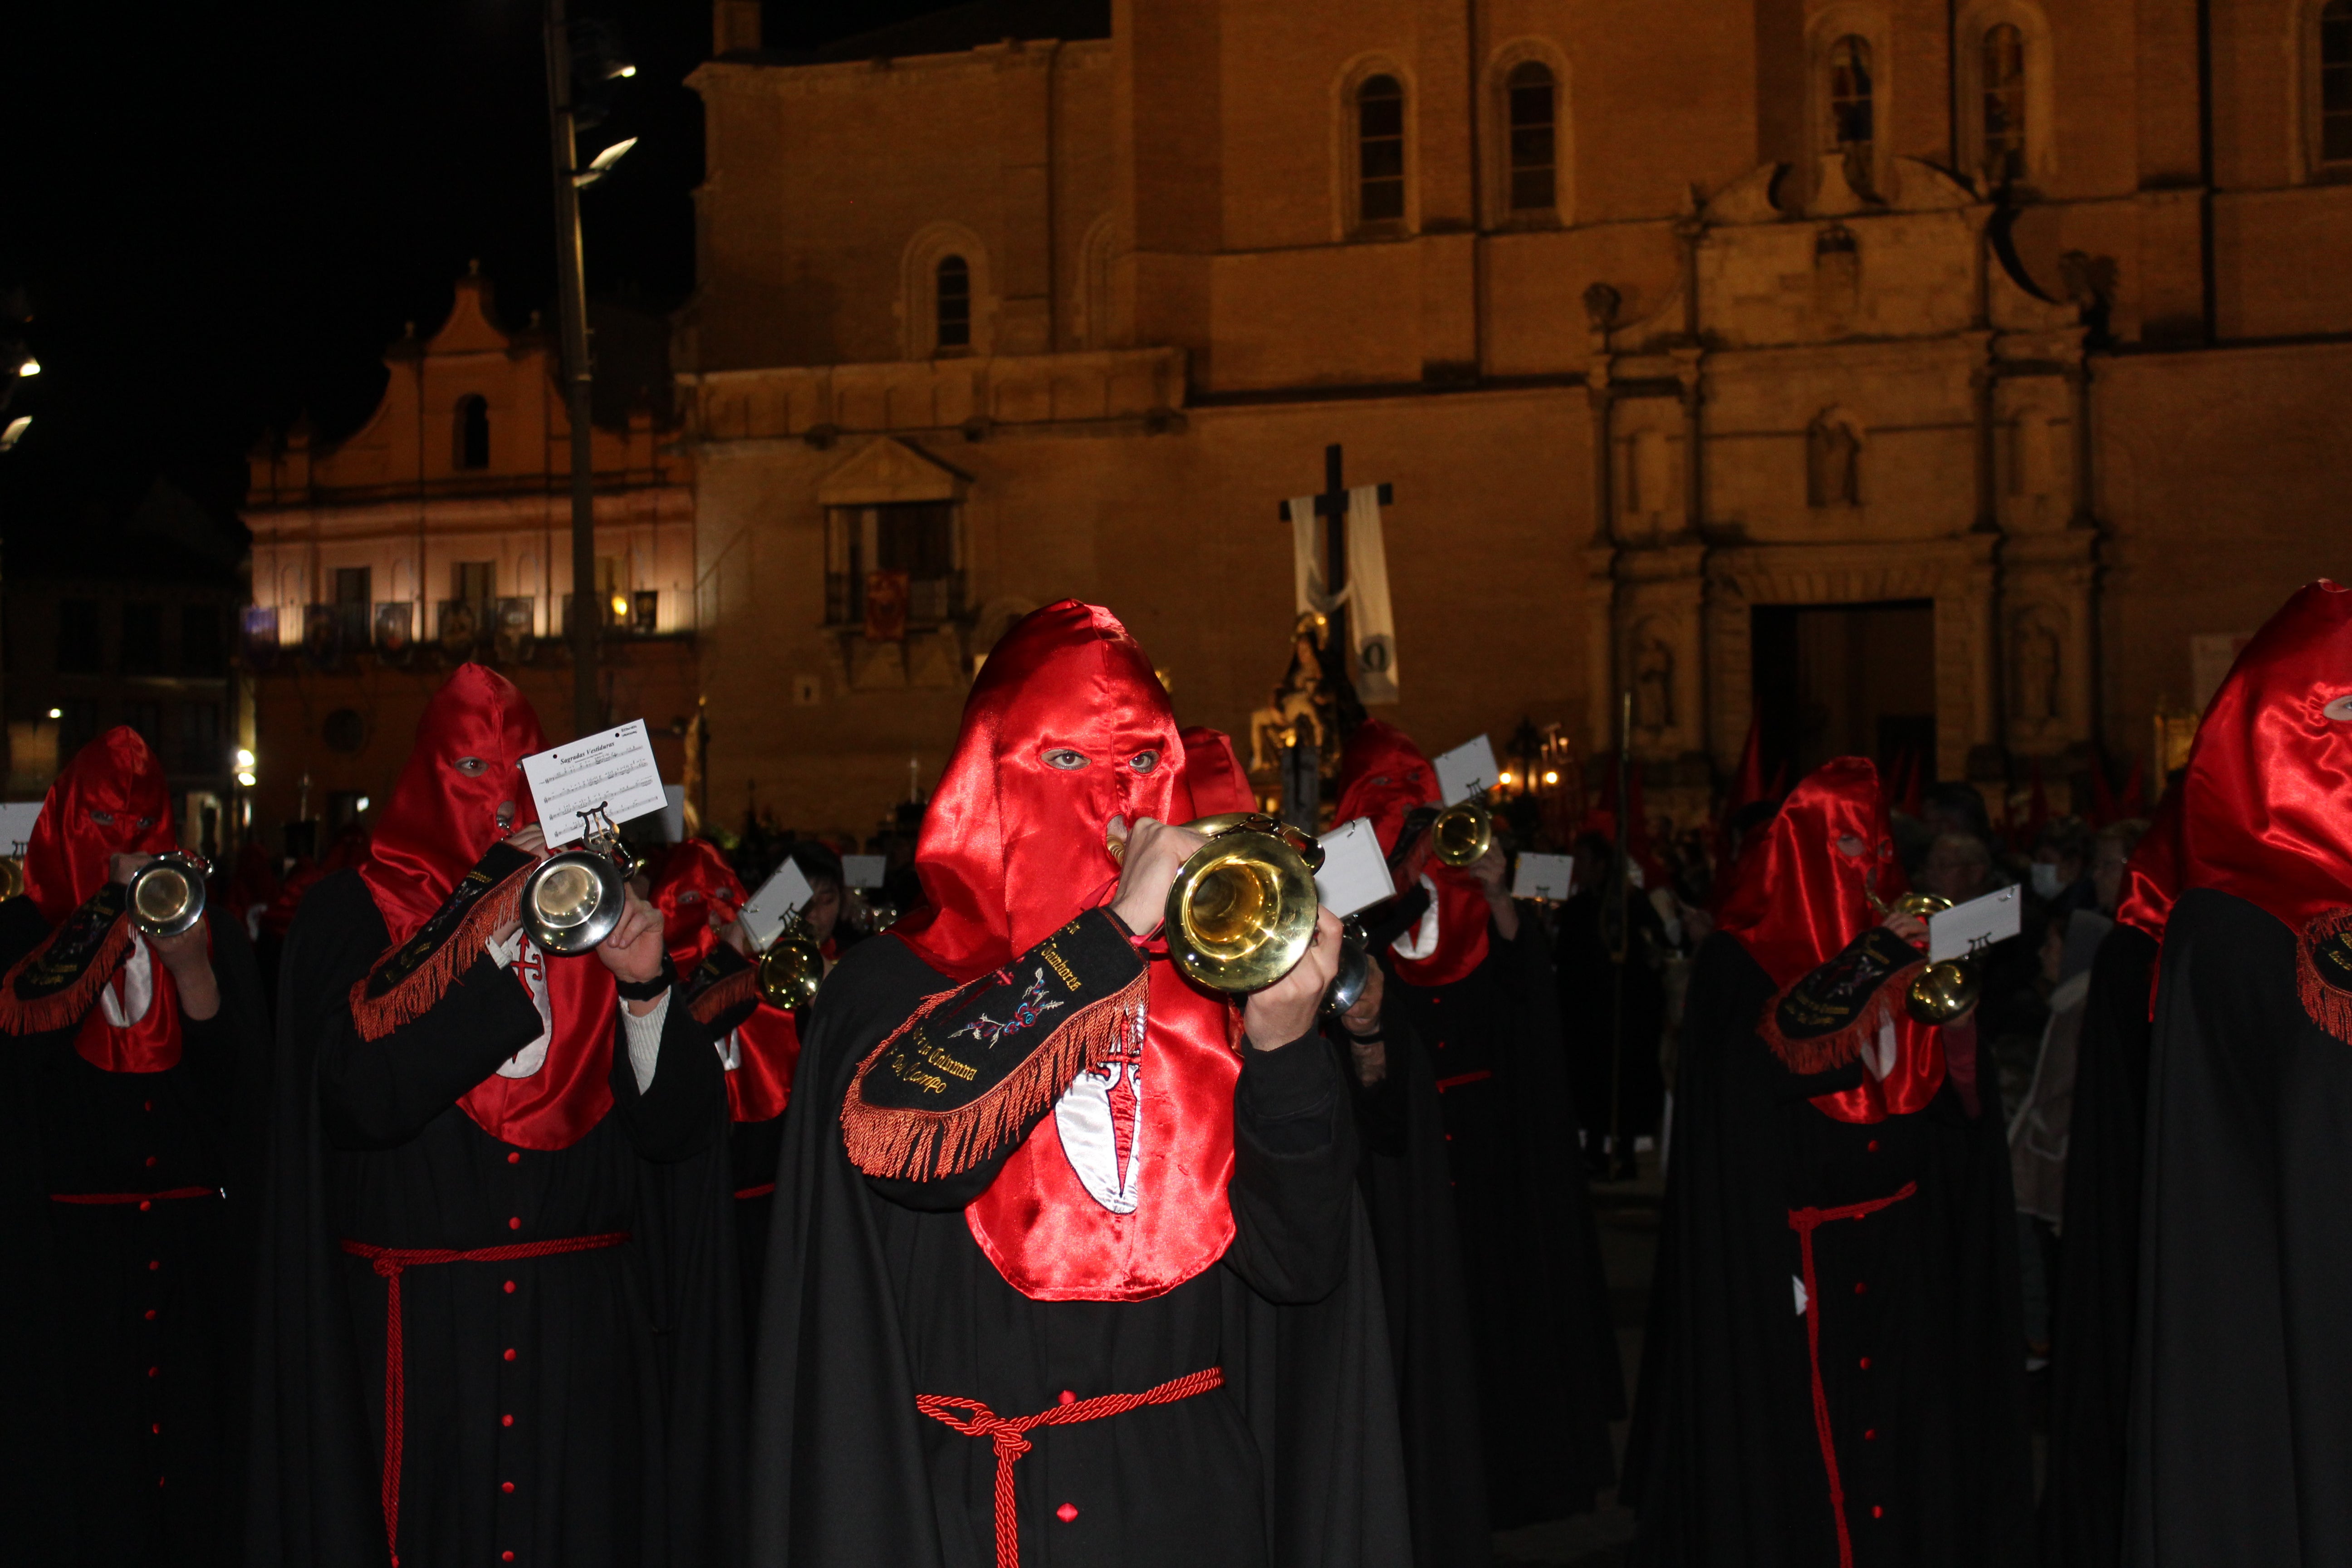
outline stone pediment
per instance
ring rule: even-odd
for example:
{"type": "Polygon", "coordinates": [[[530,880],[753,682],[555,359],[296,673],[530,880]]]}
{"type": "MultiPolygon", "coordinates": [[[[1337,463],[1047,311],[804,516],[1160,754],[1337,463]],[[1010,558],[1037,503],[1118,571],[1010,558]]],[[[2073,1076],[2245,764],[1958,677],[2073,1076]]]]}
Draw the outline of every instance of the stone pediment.
{"type": "Polygon", "coordinates": [[[511,346],[509,338],[488,318],[488,281],[474,272],[457,281],[450,314],[426,344],[426,353],[434,355],[487,352],[504,353],[511,346]]]}
{"type": "Polygon", "coordinates": [[[961,500],[969,479],[966,475],[908,443],[891,437],[876,438],[835,467],[819,484],[817,494],[820,505],[848,506],[961,500]]]}

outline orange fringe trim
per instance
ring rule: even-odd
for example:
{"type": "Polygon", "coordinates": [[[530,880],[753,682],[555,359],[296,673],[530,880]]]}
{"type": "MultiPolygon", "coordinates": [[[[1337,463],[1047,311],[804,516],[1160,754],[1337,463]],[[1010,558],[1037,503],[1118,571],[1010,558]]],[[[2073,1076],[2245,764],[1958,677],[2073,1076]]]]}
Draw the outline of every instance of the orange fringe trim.
{"type": "Polygon", "coordinates": [[[1883,982],[1853,1022],[1832,1033],[1792,1040],[1781,1031],[1778,1016],[1782,1001],[1807,977],[1802,977],[1774,994],[1765,1008],[1757,1031],[1785,1068],[1798,1076],[1810,1076],[1837,1068],[1855,1059],[1884,1023],[1902,1014],[1909,984],[1927,967],[1924,962],[1906,966],[1883,982]]]}
{"type": "Polygon", "coordinates": [[[2318,948],[2352,927],[2352,908],[2324,911],[2306,923],[2298,934],[2297,952],[2298,994],[2305,1013],[2316,1026],[2338,1040],[2352,1044],[2352,993],[2325,979],[2319,968],[2318,948]]]}
{"type": "Polygon", "coordinates": [[[360,1037],[373,1042],[427,1013],[440,1001],[457,976],[474,964],[499,928],[520,919],[522,885],[536,863],[526,863],[478,899],[457,928],[427,959],[380,997],[366,994],[370,979],[404,948],[404,942],[387,950],[352,986],[350,994],[352,1016],[360,1037]]]}
{"type": "Polygon", "coordinates": [[[900,1039],[940,1006],[963,993],[961,987],[932,996],[864,1059],[852,1080],[841,1116],[844,1145],[853,1164],[869,1175],[920,1182],[961,1173],[989,1157],[1007,1138],[1052,1105],[1080,1072],[1099,1066],[1118,1054],[1125,1034],[1142,1026],[1149,990],[1148,966],[1119,991],[1075,1013],[1011,1073],[967,1105],[946,1110],[878,1108],[866,1103],[859,1095],[865,1080],[900,1039]]]}
{"type": "Polygon", "coordinates": [[[89,961],[73,984],[53,994],[27,1002],[18,997],[16,988],[20,978],[44,959],[64,928],[54,929],[0,978],[0,1031],[21,1035],[60,1029],[78,1023],[121,965],[130,948],[133,933],[127,911],[118,916],[89,961]]]}
{"type": "Polygon", "coordinates": [[[737,971],[713,983],[696,994],[689,1005],[689,1011],[698,1023],[709,1026],[729,1011],[749,1005],[756,1006],[761,1000],[757,989],[757,971],[748,968],[737,971]]]}

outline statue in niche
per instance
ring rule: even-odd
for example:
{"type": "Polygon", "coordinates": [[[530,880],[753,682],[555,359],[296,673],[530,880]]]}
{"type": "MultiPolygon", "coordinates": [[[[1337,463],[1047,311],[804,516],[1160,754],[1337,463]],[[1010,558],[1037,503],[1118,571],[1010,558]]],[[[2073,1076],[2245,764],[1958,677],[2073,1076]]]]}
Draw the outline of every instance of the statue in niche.
{"type": "Polygon", "coordinates": [[[1850,422],[1835,413],[1825,413],[1815,419],[1807,432],[1808,503],[1815,507],[1859,506],[1859,459],[1862,443],[1850,422]]]}
{"type": "Polygon", "coordinates": [[[1331,726],[1327,721],[1328,706],[1323,678],[1323,649],[1328,635],[1328,623],[1324,616],[1310,610],[1298,616],[1294,629],[1292,658],[1283,679],[1273,690],[1268,705],[1251,714],[1252,772],[1267,772],[1294,745],[1311,746],[1320,752],[1331,726]]]}
{"type": "Polygon", "coordinates": [[[1638,636],[1633,657],[1633,679],[1635,726],[1656,734],[1671,729],[1674,724],[1674,653],[1654,628],[1646,626],[1638,636]]]}
{"type": "Polygon", "coordinates": [[[2046,725],[2058,717],[2061,655],[2057,632],[2038,612],[2021,620],[2016,630],[2013,657],[2015,716],[2022,724],[2046,725]]]}

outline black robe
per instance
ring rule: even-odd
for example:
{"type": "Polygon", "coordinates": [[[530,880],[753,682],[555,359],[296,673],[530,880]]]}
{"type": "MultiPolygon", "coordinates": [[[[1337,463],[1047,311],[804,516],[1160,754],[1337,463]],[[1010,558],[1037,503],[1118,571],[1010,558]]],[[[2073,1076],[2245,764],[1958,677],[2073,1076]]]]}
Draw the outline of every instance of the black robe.
{"type": "Polygon", "coordinates": [[[1615,1474],[1608,1423],[1624,1413],[1623,1379],[1591,1202],[1576,1152],[1575,1112],[1565,1080],[1555,977],[1537,923],[1523,918],[1517,939],[1507,942],[1490,926],[1488,955],[1475,971],[1454,984],[1426,988],[1390,978],[1387,1002],[1427,1047],[1439,1095],[1472,1322],[1489,1508],[1495,1528],[1508,1529],[1589,1510],[1615,1474]]]}
{"type": "Polygon", "coordinates": [[[2130,1419],[2124,1560],[2132,1564],[2256,1565],[2286,1568],[2352,1563],[2352,1047],[2311,1022],[2298,996],[2295,932],[2261,908],[2217,889],[2194,889],[2176,903],[2166,928],[2151,1058],[2140,1286],[2130,1419]]]}
{"type": "Polygon", "coordinates": [[[1478,1363],[1457,1225],[1444,1116],[1427,1051],[1402,1011],[1385,1002],[1381,1017],[1385,1073],[1368,1089],[1356,1080],[1351,1049],[1335,1028],[1334,1044],[1353,1089],[1361,1153],[1358,1175],[1380,1261],[1391,1352],[1416,1568],[1484,1568],[1494,1561],[1478,1403],[1478,1363]]]}
{"type": "Polygon", "coordinates": [[[1665,1089],[1661,1052],[1666,1016],[1666,990],[1650,955],[1665,948],[1664,928],[1647,898],[1636,889],[1630,902],[1634,932],[1622,966],[1622,1001],[1618,963],[1611,958],[1607,933],[1616,926],[1616,912],[1604,904],[1614,896],[1613,883],[1572,897],[1559,909],[1556,944],[1557,985],[1560,1016],[1573,1022],[1565,1040],[1570,1080],[1589,1150],[1598,1158],[1613,1128],[1623,1141],[1658,1133],[1665,1089]],[[1616,1024],[1622,1004],[1622,1029],[1616,1024]]]}
{"type": "Polygon", "coordinates": [[[1636,1409],[1620,1497],[1638,1512],[1632,1563],[1730,1568],[1822,1568],[1841,1561],[1798,1283],[1803,1262],[1792,1213],[1885,1200],[1915,1183],[1915,1193],[1860,1218],[1822,1224],[1812,1231],[1822,1397],[1855,1563],[1958,1568],[2028,1563],[2032,1552],[2031,1453],[2024,1406],[2017,1247],[2006,1139],[1988,1052],[1978,1047],[1980,1113],[1971,1119],[1948,1079],[1924,1110],[1866,1125],[1840,1122],[1807,1102],[1860,1083],[1862,1062],[1805,1078],[1789,1072],[1756,1032],[1775,985],[1736,939],[1717,932],[1699,951],[1685,1011],[1675,1138],[1636,1409]]]}
{"type": "MultiPolygon", "coordinates": [[[[268,1073],[268,1022],[248,947],[236,918],[207,916],[221,1008],[207,1021],[182,1020],[182,1059],[153,1074],[102,1071],[75,1051],[75,1027],[0,1037],[0,1561],[67,1565],[213,1564],[231,1561],[242,1496],[240,1465],[254,1199],[261,1142],[254,1110],[268,1073]],[[188,1195],[106,1203],[59,1202],[58,1198],[155,1193],[188,1195]]],[[[50,931],[29,898],[0,903],[0,973],[15,963],[50,931]]]]}
{"type": "Polygon", "coordinates": [[[2141,1189],[2150,1039],[2149,1000],[2158,943],[2136,927],[2118,925],[2103,939],[2095,958],[2081,1031],[2065,1165],[2065,1185],[2054,1310],[2048,1450],[2040,1523],[2043,1568],[2112,1568],[2119,1561],[2131,1357],[2137,1292],[2141,1189]]]}
{"type": "Polygon", "coordinates": [[[918,1413],[919,1394],[977,1400],[1004,1418],[1044,1412],[1067,1389],[1083,1398],[1142,1390],[1216,1365],[1224,1387],[1076,1426],[1036,1428],[1013,1473],[1024,1566],[1404,1564],[1410,1551],[1376,1269],[1354,1184],[1355,1148],[1337,1068],[1320,1044],[1245,1051],[1235,1097],[1234,1240],[1221,1264],[1153,1299],[1127,1302],[1032,1300],[1005,1282],[973,1240],[961,1208],[987,1187],[1014,1142],[962,1175],[920,1184],[869,1180],[844,1152],[841,1111],[857,1065],[927,997],[952,987],[901,942],[877,940],[843,959],[807,1015],[795,1091],[787,1109],[755,1383],[751,1562],[822,1568],[982,1568],[993,1562],[993,1447],[918,1413]]]}
{"type": "Polygon", "coordinates": [[[614,1109],[568,1149],[510,1149],[472,1122],[456,1101],[541,1032],[539,1014],[515,978],[481,955],[427,1014],[376,1042],[362,1042],[351,1017],[349,990],[389,944],[387,928],[357,873],[337,873],[308,896],[286,949],[258,1327],[248,1561],[254,1564],[383,1564],[388,1556],[380,1496],[384,1438],[386,1281],[340,1245],[464,1249],[627,1232],[623,1245],[534,1258],[411,1267],[403,1274],[405,1405],[400,1521],[401,1558],[410,1563],[535,1563],[594,1568],[733,1563],[740,1549],[740,1342],[732,1263],[721,1068],[709,1032],[672,996],[651,1089],[640,1095],[617,1020],[610,1079],[614,1109]]]}

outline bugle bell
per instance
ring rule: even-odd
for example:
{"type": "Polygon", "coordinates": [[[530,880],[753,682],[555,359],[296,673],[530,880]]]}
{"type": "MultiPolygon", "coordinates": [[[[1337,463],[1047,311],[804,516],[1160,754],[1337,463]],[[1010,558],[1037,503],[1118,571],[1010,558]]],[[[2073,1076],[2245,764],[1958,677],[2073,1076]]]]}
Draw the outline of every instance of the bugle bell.
{"type": "Polygon", "coordinates": [[[17,897],[25,893],[26,884],[22,856],[18,855],[0,857],[0,900],[17,897]]]}
{"type": "Polygon", "coordinates": [[[151,938],[174,937],[193,929],[202,918],[206,903],[206,880],[211,866],[201,855],[174,850],[151,859],[134,874],[128,887],[128,909],[134,928],[151,938]]]}
{"type": "Polygon", "coordinates": [[[1209,839],[1179,868],[1165,909],[1165,933],[1171,956],[1189,979],[1214,990],[1243,994],[1265,988],[1290,972],[1304,956],[1312,940],[1318,919],[1318,894],[1313,879],[1324,858],[1320,844],[1299,830],[1261,813],[1228,813],[1201,818],[1184,826],[1209,839]]]}
{"type": "MultiPolygon", "coordinates": [[[[1971,957],[1931,962],[1906,987],[1906,1008],[1915,1021],[1930,1026],[1948,1024],[1969,1013],[1979,1001],[1982,985],[1980,969],[1971,957]]],[[[1870,902],[1883,916],[1913,915],[1924,921],[1954,906],[1950,899],[1920,891],[1906,892],[1890,905],[1871,892],[1870,902]]]]}
{"type": "Polygon", "coordinates": [[[1494,843],[1492,813],[1484,802],[1474,796],[1442,809],[1429,825],[1428,838],[1434,858],[1449,867],[1465,868],[1483,858],[1494,843]]]}
{"type": "Polygon", "coordinates": [[[614,931],[625,909],[628,877],[635,867],[607,815],[602,807],[584,812],[582,847],[552,855],[539,865],[525,881],[521,896],[521,921],[533,942],[546,953],[569,956],[591,952],[614,931]]]}
{"type": "Polygon", "coordinates": [[[755,984],[764,1003],[788,1012],[804,1007],[814,1000],[824,975],[824,962],[820,945],[796,911],[787,916],[782,928],[760,957],[755,969],[755,984]]]}

